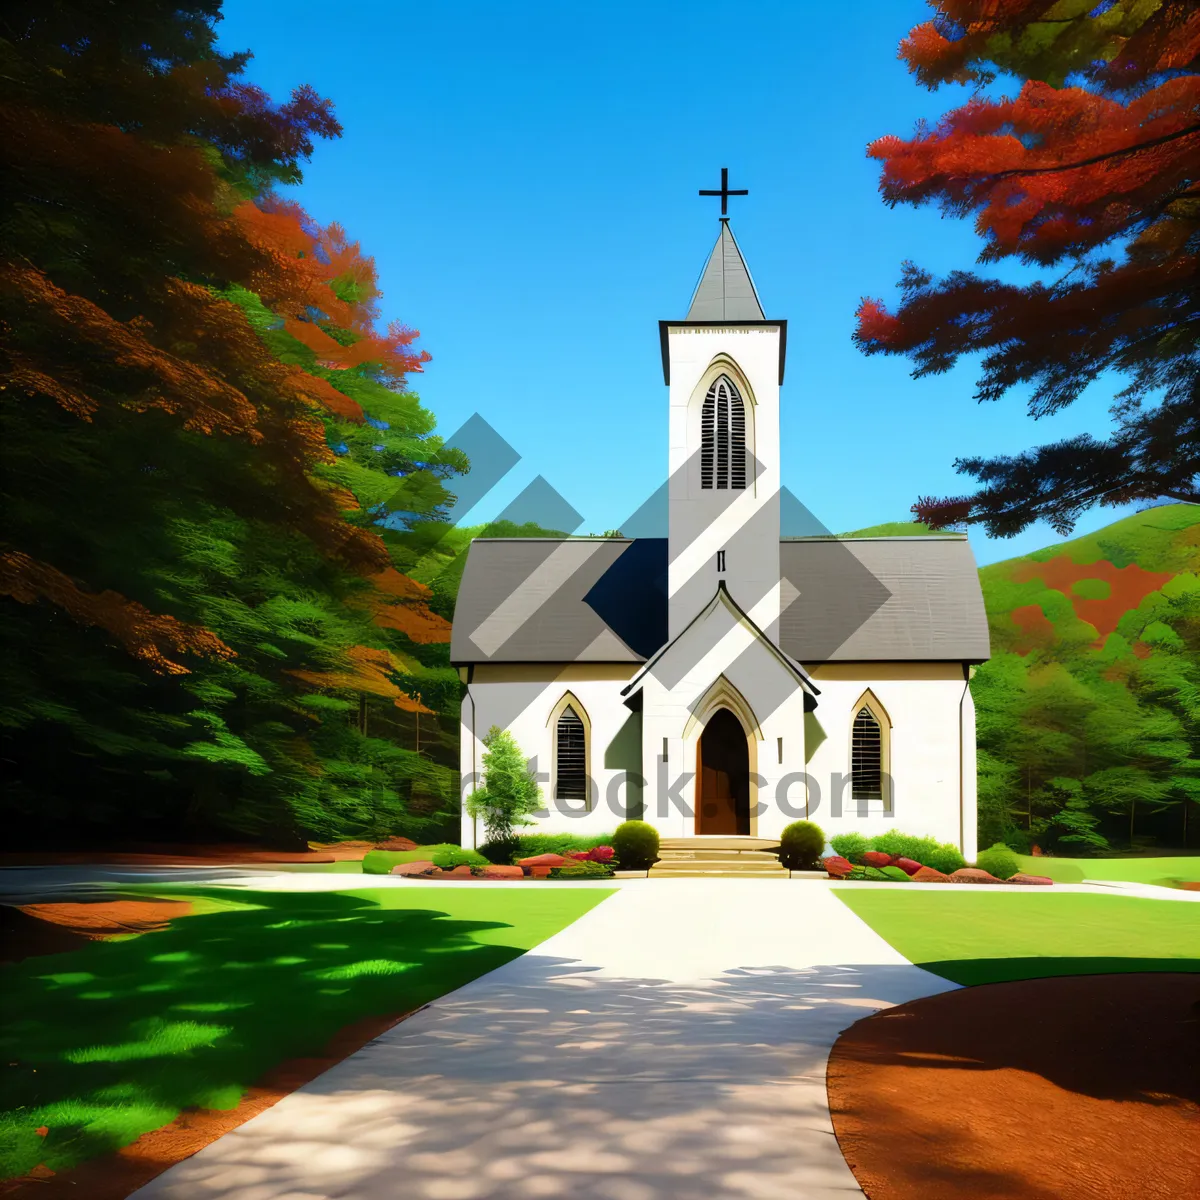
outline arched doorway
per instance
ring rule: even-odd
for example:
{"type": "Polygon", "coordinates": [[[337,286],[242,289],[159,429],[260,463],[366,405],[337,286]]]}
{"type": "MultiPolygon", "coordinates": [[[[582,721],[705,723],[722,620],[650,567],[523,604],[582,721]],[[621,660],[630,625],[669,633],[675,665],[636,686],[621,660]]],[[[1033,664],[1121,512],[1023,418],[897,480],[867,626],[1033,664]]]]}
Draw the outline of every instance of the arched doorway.
{"type": "Polygon", "coordinates": [[[710,718],[699,739],[697,750],[697,800],[695,831],[697,835],[748,835],[750,831],[749,780],[749,759],[746,733],[733,713],[725,708],[719,708],[710,718]]]}

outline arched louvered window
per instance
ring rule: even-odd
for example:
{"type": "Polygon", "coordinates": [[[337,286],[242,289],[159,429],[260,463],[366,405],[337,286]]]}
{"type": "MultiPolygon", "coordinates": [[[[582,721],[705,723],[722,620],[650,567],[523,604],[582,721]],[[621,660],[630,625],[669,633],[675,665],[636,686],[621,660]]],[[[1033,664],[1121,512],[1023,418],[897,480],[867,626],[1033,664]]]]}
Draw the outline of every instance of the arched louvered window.
{"type": "Polygon", "coordinates": [[[884,768],[883,757],[883,732],[879,721],[869,707],[864,704],[859,709],[854,719],[852,731],[851,775],[851,795],[854,800],[884,800],[883,781],[884,768]]]}
{"type": "Polygon", "coordinates": [[[586,730],[583,722],[573,707],[568,704],[558,717],[555,732],[555,799],[588,800],[586,760],[586,730]]]}
{"type": "Polygon", "coordinates": [[[701,437],[701,485],[702,489],[739,490],[746,488],[746,428],[744,403],[735,385],[727,375],[721,375],[712,384],[705,397],[702,410],[701,437]]]}

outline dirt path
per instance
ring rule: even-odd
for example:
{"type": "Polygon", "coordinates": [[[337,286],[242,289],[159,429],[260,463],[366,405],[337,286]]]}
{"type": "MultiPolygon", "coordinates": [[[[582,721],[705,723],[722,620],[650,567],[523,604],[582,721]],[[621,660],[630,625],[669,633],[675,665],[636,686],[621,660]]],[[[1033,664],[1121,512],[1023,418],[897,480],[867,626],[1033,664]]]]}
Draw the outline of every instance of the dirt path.
{"type": "Polygon", "coordinates": [[[828,1087],[835,1132],[848,1162],[870,1200],[1112,1200],[1172,1200],[1200,1193],[1200,974],[1145,974],[1051,978],[973,987],[917,1000],[858,1022],[840,1037],[829,1060],[828,1087]]]}

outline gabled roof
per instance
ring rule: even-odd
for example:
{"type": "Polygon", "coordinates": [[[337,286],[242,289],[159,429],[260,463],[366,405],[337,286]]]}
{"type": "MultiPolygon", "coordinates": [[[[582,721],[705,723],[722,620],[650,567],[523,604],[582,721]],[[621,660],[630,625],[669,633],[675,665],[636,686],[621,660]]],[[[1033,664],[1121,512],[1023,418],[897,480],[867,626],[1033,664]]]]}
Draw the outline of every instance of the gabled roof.
{"type": "Polygon", "coordinates": [[[686,319],[690,322],[763,321],[765,317],[749,272],[727,220],[722,220],[720,233],[692,298],[686,319]]]}
{"type": "Polygon", "coordinates": [[[728,590],[725,580],[721,579],[711,600],[688,624],[675,638],[665,644],[651,656],[621,693],[626,696],[640,687],[647,673],[679,642],[688,634],[691,629],[713,612],[718,604],[723,604],[735,618],[745,624],[788,673],[792,675],[805,691],[813,695],[819,694],[819,690],[805,670],[778,647],[734,599],[728,590]]]}
{"type": "MultiPolygon", "coordinates": [[[[458,595],[452,632],[451,661],[457,664],[492,662],[645,662],[667,642],[667,539],[578,539],[477,539],[471,544],[458,595]]],[[[794,662],[810,666],[829,661],[985,661],[989,656],[989,634],[976,563],[965,536],[851,539],[825,538],[782,540],[780,554],[784,606],[778,637],[779,648],[794,662]]]]}

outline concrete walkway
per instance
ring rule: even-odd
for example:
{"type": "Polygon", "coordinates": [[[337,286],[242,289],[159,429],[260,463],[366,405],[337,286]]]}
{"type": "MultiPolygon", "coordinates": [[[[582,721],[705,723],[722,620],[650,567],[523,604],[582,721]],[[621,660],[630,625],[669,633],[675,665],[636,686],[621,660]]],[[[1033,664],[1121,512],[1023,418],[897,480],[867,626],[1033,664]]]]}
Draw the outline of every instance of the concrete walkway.
{"type": "Polygon", "coordinates": [[[580,920],[529,953],[429,1006],[309,1084],[137,1192],[137,1200],[460,1200],[570,1196],[582,1200],[790,1200],[861,1195],[833,1136],[826,1098],[825,1069],[829,1049],[841,1030],[878,1009],[955,986],[908,963],[823,886],[784,880],[632,881],[580,920]]]}

